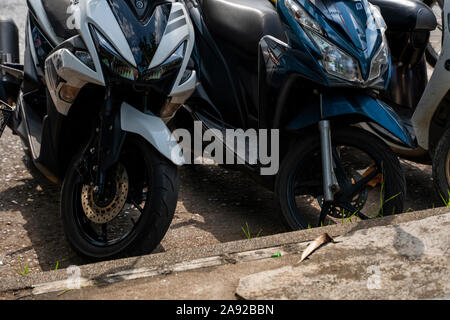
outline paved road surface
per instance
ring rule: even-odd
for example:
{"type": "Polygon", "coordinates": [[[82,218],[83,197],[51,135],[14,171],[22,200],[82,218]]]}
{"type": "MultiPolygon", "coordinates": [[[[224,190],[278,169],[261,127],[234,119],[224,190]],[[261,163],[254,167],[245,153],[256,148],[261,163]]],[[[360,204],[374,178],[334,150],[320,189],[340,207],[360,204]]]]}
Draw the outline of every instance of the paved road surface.
{"type": "MultiPolygon", "coordinates": [[[[51,184],[34,170],[29,170],[28,159],[24,156],[19,139],[11,134],[8,128],[0,141],[0,277],[12,276],[28,267],[32,273],[43,270],[66,267],[71,264],[84,264],[70,249],[64,238],[58,213],[59,187],[51,184]]],[[[174,220],[170,229],[163,241],[159,251],[198,246],[241,239],[245,238],[241,228],[247,221],[253,235],[261,231],[262,236],[278,233],[285,230],[278,217],[272,194],[238,172],[229,171],[213,166],[205,166],[194,169],[188,167],[181,169],[181,184],[179,201],[174,220]]],[[[430,208],[438,202],[434,196],[430,167],[403,162],[407,177],[409,188],[406,207],[415,210],[430,208]]],[[[25,0],[0,0],[0,18],[14,18],[20,29],[22,52],[26,9],[25,0]]]]}

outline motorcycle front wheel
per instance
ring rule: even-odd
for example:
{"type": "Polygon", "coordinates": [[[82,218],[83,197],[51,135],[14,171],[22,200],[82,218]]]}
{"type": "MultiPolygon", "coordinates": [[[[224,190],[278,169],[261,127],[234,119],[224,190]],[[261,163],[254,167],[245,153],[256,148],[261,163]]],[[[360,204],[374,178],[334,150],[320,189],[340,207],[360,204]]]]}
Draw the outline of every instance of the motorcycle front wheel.
{"type": "Polygon", "coordinates": [[[115,257],[128,256],[152,252],[162,240],[172,221],[177,202],[178,192],[178,171],[176,166],[157,152],[147,141],[137,136],[129,135],[126,140],[117,164],[106,173],[103,196],[98,196],[98,190],[91,183],[87,183],[85,176],[80,169],[84,160],[82,151],[74,157],[65,176],[61,194],[60,212],[66,236],[73,249],[81,255],[94,260],[101,260],[115,257]]]}
{"type": "Polygon", "coordinates": [[[345,223],[353,220],[374,218],[403,212],[403,203],[406,193],[406,185],[404,175],[398,159],[383,141],[364,130],[354,127],[345,127],[331,129],[334,169],[340,190],[335,195],[334,203],[323,203],[323,189],[320,139],[318,134],[308,136],[297,140],[292,146],[282,162],[276,183],[276,192],[282,215],[287,226],[293,230],[304,229],[319,226],[324,224],[345,223]],[[321,214],[327,218],[320,220],[321,214]]]}

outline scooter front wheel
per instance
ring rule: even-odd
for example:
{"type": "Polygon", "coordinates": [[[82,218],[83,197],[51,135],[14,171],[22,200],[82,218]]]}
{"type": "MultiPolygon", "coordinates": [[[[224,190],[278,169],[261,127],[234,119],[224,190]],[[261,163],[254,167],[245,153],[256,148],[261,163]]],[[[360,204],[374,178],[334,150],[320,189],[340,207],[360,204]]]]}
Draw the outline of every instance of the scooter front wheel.
{"type": "Polygon", "coordinates": [[[76,155],[69,166],[62,188],[60,210],[65,233],[68,240],[75,251],[89,259],[100,260],[152,252],[158,245],[166,233],[172,221],[177,202],[178,192],[178,171],[176,166],[162,156],[141,137],[130,135],[126,140],[117,164],[107,171],[102,195],[98,196],[98,189],[86,181],[82,163],[86,161],[82,152],[76,155]]]}
{"type": "Polygon", "coordinates": [[[324,201],[320,139],[318,133],[298,140],[291,146],[290,150],[283,160],[276,182],[276,192],[282,215],[287,226],[293,230],[304,229],[325,224],[344,223],[358,219],[374,218],[402,212],[404,199],[406,192],[406,185],[404,175],[398,159],[383,141],[368,132],[355,127],[344,127],[331,130],[334,170],[340,189],[334,196],[334,202],[330,203],[324,201]]]}
{"type": "Polygon", "coordinates": [[[433,181],[437,192],[442,200],[446,205],[450,203],[450,127],[445,132],[440,139],[436,148],[434,152],[432,172],[433,172],[433,181]]]}

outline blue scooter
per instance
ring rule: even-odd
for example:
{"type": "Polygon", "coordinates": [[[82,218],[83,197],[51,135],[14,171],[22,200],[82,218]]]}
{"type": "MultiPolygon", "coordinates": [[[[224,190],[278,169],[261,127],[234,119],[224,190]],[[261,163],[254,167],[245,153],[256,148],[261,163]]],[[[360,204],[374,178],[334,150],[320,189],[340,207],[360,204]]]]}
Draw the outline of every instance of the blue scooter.
{"type": "MultiPolygon", "coordinates": [[[[196,44],[190,67],[197,72],[199,83],[193,96],[187,101],[184,112],[179,112],[175,120],[178,127],[191,128],[194,120],[202,121],[203,128],[225,133],[228,129],[267,129],[279,135],[279,140],[270,143],[269,150],[279,153],[281,165],[277,173],[270,176],[260,175],[265,165],[261,159],[255,163],[246,162],[244,167],[275,193],[285,222],[292,230],[357,218],[366,219],[402,212],[405,193],[405,179],[398,159],[384,142],[374,135],[355,126],[362,122],[368,122],[387,131],[407,147],[414,147],[414,141],[393,110],[377,98],[379,92],[387,87],[390,77],[390,54],[384,33],[386,26],[378,8],[363,0],[278,0],[276,7],[268,1],[258,0],[186,0],[196,34],[196,44]]],[[[227,151],[234,149],[224,141],[227,151]]],[[[258,148],[265,141],[258,141],[258,148]]]]}

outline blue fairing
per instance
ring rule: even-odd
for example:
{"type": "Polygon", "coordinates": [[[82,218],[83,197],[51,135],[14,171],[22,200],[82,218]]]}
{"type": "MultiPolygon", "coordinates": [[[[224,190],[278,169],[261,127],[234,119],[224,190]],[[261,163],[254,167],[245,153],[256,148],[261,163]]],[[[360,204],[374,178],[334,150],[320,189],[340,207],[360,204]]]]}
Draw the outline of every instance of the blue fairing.
{"type": "Polygon", "coordinates": [[[348,115],[359,115],[365,118],[369,121],[374,122],[388,131],[409,147],[414,147],[415,143],[407,130],[402,124],[400,119],[391,107],[380,101],[365,95],[347,96],[340,96],[324,94],[322,100],[322,116],[318,106],[313,106],[307,107],[300,111],[294,120],[288,124],[288,128],[292,130],[298,130],[315,124],[322,119],[331,119],[339,116],[348,115]]]}
{"type": "MultiPolygon", "coordinates": [[[[389,106],[373,98],[363,91],[358,89],[359,84],[343,80],[327,73],[321,63],[323,57],[305,30],[286,7],[285,0],[279,0],[277,6],[280,15],[287,27],[288,43],[284,42],[267,35],[260,42],[260,115],[268,127],[278,127],[286,125],[281,123],[280,110],[284,109],[283,91],[290,84],[292,78],[299,77],[302,83],[316,82],[311,88],[317,88],[316,93],[322,95],[322,105],[316,102],[309,102],[303,95],[308,95],[308,90],[299,93],[298,102],[298,112],[286,126],[293,131],[315,125],[323,119],[331,120],[340,116],[339,121],[343,120],[352,123],[360,121],[375,123],[389,132],[407,146],[414,147],[415,143],[400,119],[389,106]],[[354,91],[346,90],[340,92],[336,87],[354,88],[354,91]]],[[[383,41],[383,35],[381,30],[373,27],[374,20],[367,0],[318,0],[314,1],[302,0],[294,0],[303,7],[320,25],[326,38],[358,60],[362,76],[366,81],[369,76],[372,60],[383,41]]],[[[390,64],[381,78],[387,87],[390,77],[390,64]]]]}

